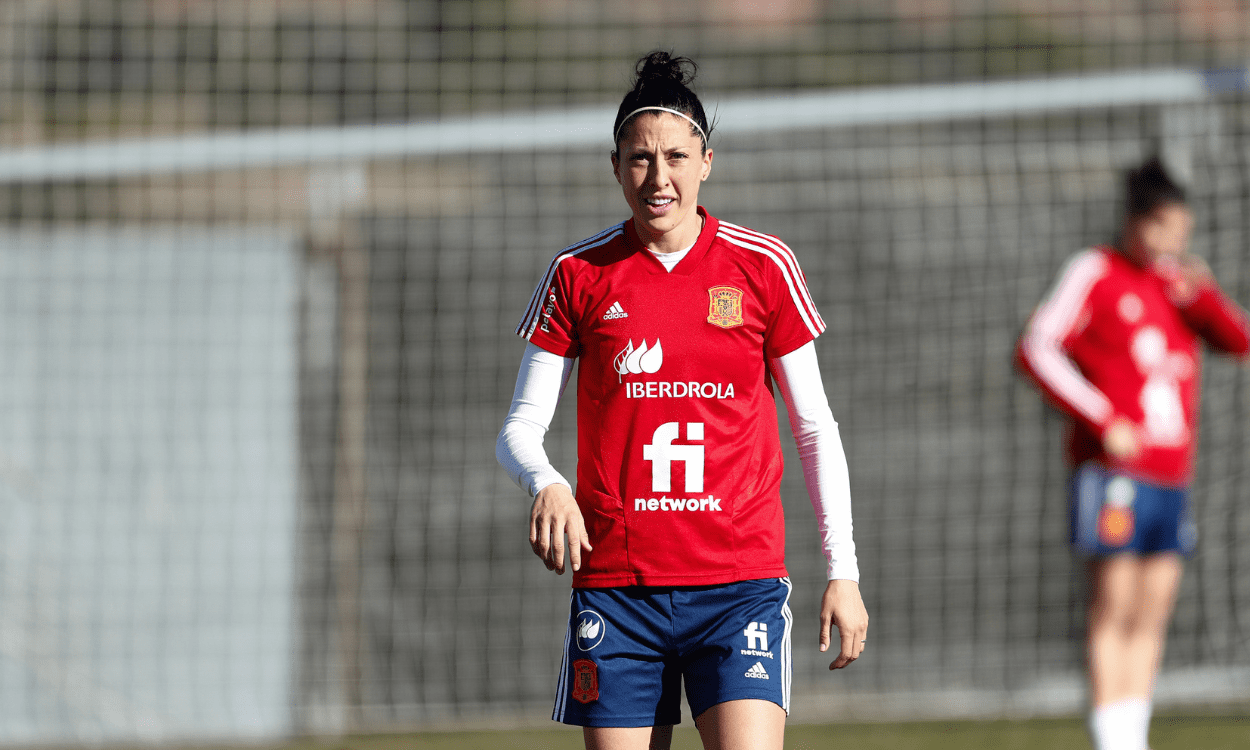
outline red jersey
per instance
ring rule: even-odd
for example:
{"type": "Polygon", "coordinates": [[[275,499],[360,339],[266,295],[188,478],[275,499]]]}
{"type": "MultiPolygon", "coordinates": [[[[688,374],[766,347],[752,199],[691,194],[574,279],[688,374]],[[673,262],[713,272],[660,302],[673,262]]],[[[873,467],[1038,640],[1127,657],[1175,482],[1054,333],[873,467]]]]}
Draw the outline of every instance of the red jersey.
{"type": "Polygon", "coordinates": [[[778,239],[712,218],[699,208],[706,221],[695,245],[669,272],[638,238],[631,219],[562,251],[554,258],[517,331],[536,345],[565,357],[577,358],[578,462],[575,494],[593,547],[572,579],[575,587],[706,585],[784,575],[784,519],[779,490],[783,467],[774,400],[765,360],[785,355],[815,338],[824,328],[792,252],[778,239]]]}
{"type": "Polygon", "coordinates": [[[1212,283],[1202,287],[1185,305],[1171,298],[1171,281],[1156,268],[1142,268],[1107,246],[1084,251],[1068,262],[1051,294],[1037,307],[1017,348],[1017,362],[1043,392],[1073,420],[1067,441],[1068,458],[1077,465],[1091,459],[1157,484],[1179,487],[1189,484],[1193,468],[1200,398],[1201,339],[1220,351],[1245,355],[1250,348],[1250,333],[1244,313],[1212,283]],[[1104,452],[1102,434],[1116,416],[1139,426],[1140,454],[1130,461],[1115,461],[1104,452]]]}

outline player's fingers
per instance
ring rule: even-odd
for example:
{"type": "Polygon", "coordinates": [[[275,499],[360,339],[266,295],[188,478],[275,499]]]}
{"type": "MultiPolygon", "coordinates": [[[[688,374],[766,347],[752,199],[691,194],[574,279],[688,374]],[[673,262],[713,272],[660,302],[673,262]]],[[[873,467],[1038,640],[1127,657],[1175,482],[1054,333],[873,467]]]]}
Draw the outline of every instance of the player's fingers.
{"type": "Polygon", "coordinates": [[[568,553],[571,567],[574,572],[580,570],[583,550],[587,552],[592,551],[583,521],[579,518],[575,518],[570,521],[569,544],[568,553]]]}
{"type": "Polygon", "coordinates": [[[562,575],[565,571],[564,565],[565,557],[565,549],[564,545],[566,528],[566,522],[558,522],[553,524],[552,533],[552,567],[557,573],[562,575]]]}
{"type": "Polygon", "coordinates": [[[544,539],[545,533],[545,526],[544,519],[536,515],[531,518],[531,532],[530,536],[531,546],[535,554],[541,557],[545,555],[544,539]]]}
{"type": "Polygon", "coordinates": [[[581,553],[583,545],[584,532],[579,524],[572,522],[568,524],[568,554],[570,567],[573,572],[579,571],[581,564],[581,553]]]}
{"type": "Polygon", "coordinates": [[[832,614],[828,611],[822,611],[820,615],[819,636],[819,651],[824,652],[828,650],[830,643],[830,632],[832,624],[832,614]]]}
{"type": "Polygon", "coordinates": [[[840,651],[838,656],[830,666],[830,669],[839,669],[844,667],[854,661],[856,657],[852,637],[848,634],[843,634],[840,640],[840,651]]]}
{"type": "Polygon", "coordinates": [[[830,665],[830,669],[840,669],[855,661],[862,652],[866,633],[866,627],[851,627],[839,623],[838,628],[840,636],[840,652],[836,660],[830,665]]]}
{"type": "Polygon", "coordinates": [[[538,501],[536,500],[534,505],[531,510],[531,514],[529,528],[529,539],[531,547],[535,554],[539,554],[539,514],[537,510],[537,505],[538,501]]]}
{"type": "Polygon", "coordinates": [[[545,517],[540,517],[536,522],[536,537],[534,545],[534,553],[542,559],[545,565],[549,570],[552,569],[550,550],[551,551],[550,537],[551,535],[551,527],[550,520],[545,517]]]}

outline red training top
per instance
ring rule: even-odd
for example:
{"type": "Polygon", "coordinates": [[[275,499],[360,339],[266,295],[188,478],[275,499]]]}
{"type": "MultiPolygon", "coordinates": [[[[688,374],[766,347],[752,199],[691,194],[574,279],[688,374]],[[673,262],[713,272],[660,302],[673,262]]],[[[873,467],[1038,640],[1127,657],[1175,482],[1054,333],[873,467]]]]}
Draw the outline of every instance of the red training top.
{"type": "Polygon", "coordinates": [[[1242,355],[1250,351],[1250,334],[1245,313],[1212,283],[1202,286],[1186,303],[1178,300],[1176,286],[1180,276],[1159,265],[1143,269],[1112,248],[1100,247],[1081,252],[1068,262],[1051,292],[1034,312],[1016,350],[1018,364],[1052,402],[1072,419],[1066,450],[1074,466],[1092,460],[1156,484],[1181,488],[1191,480],[1196,443],[1201,375],[1200,338],[1219,351],[1242,355]],[[1128,461],[1113,460],[1103,449],[1102,435],[1115,417],[1124,417],[1139,427],[1140,455],[1128,461]]]}
{"type": "Polygon", "coordinates": [[[573,577],[574,587],[709,585],[784,575],[784,520],[779,488],[783,469],[774,399],[765,361],[788,353],[816,338],[824,329],[792,251],[776,238],[712,218],[699,208],[706,221],[695,245],[670,273],[638,239],[631,219],[558,253],[538,285],[517,333],[553,353],[579,360],[577,498],[593,548],[573,577]]]}

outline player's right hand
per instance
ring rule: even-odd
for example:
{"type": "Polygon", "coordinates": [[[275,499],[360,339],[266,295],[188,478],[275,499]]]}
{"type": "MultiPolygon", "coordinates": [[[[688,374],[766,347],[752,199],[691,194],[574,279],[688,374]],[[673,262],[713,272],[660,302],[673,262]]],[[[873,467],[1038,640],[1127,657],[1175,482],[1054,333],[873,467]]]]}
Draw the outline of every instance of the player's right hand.
{"type": "Polygon", "coordinates": [[[569,487],[557,482],[541,490],[536,496],[531,511],[529,538],[533,552],[542,559],[548,570],[553,570],[562,575],[565,571],[565,539],[567,534],[569,562],[574,573],[580,569],[582,551],[592,552],[581,512],[569,487]]]}
{"type": "Polygon", "coordinates": [[[1142,441],[1139,437],[1136,425],[1128,419],[1121,417],[1115,417],[1104,432],[1102,438],[1104,449],[1108,456],[1117,460],[1131,460],[1140,454],[1142,441]]]}
{"type": "Polygon", "coordinates": [[[1156,262],[1158,272],[1167,282],[1167,293],[1175,304],[1186,306],[1194,300],[1202,287],[1213,283],[1213,276],[1209,266],[1201,257],[1187,252],[1163,258],[1156,262]]]}

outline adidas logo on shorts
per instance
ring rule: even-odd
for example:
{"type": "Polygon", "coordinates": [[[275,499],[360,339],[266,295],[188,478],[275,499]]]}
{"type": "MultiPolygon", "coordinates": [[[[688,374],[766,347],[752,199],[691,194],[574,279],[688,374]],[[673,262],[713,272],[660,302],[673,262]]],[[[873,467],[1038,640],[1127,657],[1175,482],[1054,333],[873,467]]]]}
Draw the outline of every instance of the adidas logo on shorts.
{"type": "Polygon", "coordinates": [[[604,320],[610,320],[627,318],[628,314],[623,309],[619,302],[613,302],[608,311],[603,317],[604,320]]]}
{"type": "Polygon", "coordinates": [[[753,666],[744,673],[745,677],[761,679],[770,679],[761,662],[757,662],[753,666]]]}

